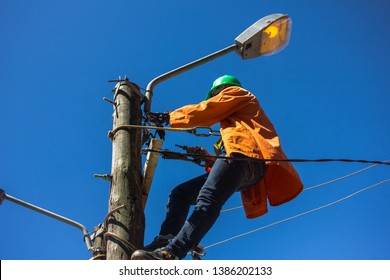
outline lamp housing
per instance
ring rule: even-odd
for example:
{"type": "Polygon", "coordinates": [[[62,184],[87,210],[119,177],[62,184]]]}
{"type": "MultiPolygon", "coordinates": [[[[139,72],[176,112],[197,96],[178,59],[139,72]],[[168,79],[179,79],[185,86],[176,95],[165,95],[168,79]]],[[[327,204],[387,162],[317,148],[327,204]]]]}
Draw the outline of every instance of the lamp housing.
{"type": "Polygon", "coordinates": [[[290,17],[286,14],[271,14],[257,21],[243,32],[235,39],[236,51],[243,59],[248,59],[260,56],[267,56],[275,54],[285,48],[289,42],[292,22],[290,17]]]}

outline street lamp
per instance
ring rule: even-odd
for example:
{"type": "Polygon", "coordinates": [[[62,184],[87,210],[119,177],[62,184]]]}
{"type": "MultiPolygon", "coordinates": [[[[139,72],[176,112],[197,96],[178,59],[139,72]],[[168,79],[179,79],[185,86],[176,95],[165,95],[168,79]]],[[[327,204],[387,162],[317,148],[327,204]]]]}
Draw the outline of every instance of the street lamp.
{"type": "Polygon", "coordinates": [[[260,56],[265,56],[274,54],[286,47],[289,41],[291,30],[291,20],[289,16],[285,14],[272,14],[260,19],[238,36],[235,40],[234,44],[218,51],[187,64],[154,78],[147,86],[145,96],[146,98],[144,108],[145,113],[149,113],[151,109],[151,105],[154,87],[158,84],[162,82],[203,64],[234,51],[242,57],[242,59],[248,59],[260,56]]]}

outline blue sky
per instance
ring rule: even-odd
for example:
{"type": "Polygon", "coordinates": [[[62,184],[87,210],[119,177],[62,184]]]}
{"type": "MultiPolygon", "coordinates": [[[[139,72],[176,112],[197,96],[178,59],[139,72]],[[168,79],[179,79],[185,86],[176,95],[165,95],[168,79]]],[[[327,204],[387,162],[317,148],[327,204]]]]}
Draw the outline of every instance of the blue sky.
{"type": "MultiPolygon", "coordinates": [[[[376,160],[390,160],[389,139],[390,33],[390,5],[387,0],[357,1],[347,0],[311,1],[307,0],[207,1],[48,1],[2,0],[0,4],[0,134],[0,185],[8,194],[82,223],[90,230],[103,221],[108,209],[109,184],[105,181],[94,178],[93,173],[110,173],[112,148],[107,133],[112,127],[112,108],[102,97],[113,98],[109,91],[115,86],[106,81],[126,75],[142,88],[158,75],[230,45],[241,32],[263,16],[274,13],[288,13],[293,21],[291,40],[287,48],[278,54],[245,61],[235,54],[230,54],[162,83],[155,88],[152,111],[173,110],[184,105],[197,103],[205,97],[214,79],[225,74],[237,75],[245,87],[256,95],[278,131],[286,154],[292,158],[346,158],[376,160]]],[[[205,259],[390,259],[390,228],[389,207],[390,187],[388,182],[337,205],[208,249],[205,259]]],[[[0,207],[2,245],[0,249],[0,259],[89,259],[91,254],[86,248],[79,230],[5,200],[0,207]]],[[[389,166],[379,166],[342,181],[304,193],[290,203],[271,209],[267,215],[253,220],[246,220],[242,210],[224,213],[201,243],[206,246],[332,202],[358,190],[389,178],[389,166]]],[[[175,185],[201,173],[203,169],[190,163],[160,159],[146,210],[145,244],[158,233],[169,191],[175,185]]],[[[337,178],[368,166],[357,163],[294,163],[305,185],[309,187],[337,178]]],[[[175,144],[204,146],[211,152],[214,138],[197,138],[188,134],[168,133],[163,148],[175,149],[175,144]]],[[[225,208],[240,206],[238,193],[228,201],[225,208]]]]}

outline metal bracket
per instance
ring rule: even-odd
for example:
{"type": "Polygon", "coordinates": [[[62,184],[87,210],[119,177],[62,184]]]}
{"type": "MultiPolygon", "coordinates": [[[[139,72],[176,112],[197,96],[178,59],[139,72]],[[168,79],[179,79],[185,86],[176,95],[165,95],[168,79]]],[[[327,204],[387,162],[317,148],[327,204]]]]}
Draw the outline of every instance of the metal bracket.
{"type": "Polygon", "coordinates": [[[104,97],[103,100],[108,102],[112,104],[112,105],[116,107],[117,105],[115,102],[110,99],[106,97],[104,97]]]}
{"type": "Polygon", "coordinates": [[[112,176],[111,174],[94,174],[94,177],[97,178],[109,181],[111,182],[113,177],[112,176]]]}

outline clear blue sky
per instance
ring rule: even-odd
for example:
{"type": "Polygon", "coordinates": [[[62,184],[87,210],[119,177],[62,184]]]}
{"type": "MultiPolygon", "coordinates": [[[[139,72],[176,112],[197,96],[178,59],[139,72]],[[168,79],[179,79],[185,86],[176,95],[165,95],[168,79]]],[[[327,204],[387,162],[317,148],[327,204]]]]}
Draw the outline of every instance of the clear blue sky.
{"type": "MultiPolygon", "coordinates": [[[[237,75],[245,87],[256,95],[278,131],[286,154],[292,158],[345,158],[379,160],[389,160],[390,62],[390,3],[385,0],[331,0],[314,2],[309,0],[197,1],[48,1],[2,0],[0,4],[0,185],[8,194],[82,223],[90,230],[103,221],[108,209],[109,182],[93,178],[93,173],[109,173],[111,169],[111,142],[106,134],[112,127],[112,108],[102,97],[113,97],[109,92],[114,86],[106,81],[126,75],[143,89],[156,76],[232,44],[236,36],[263,16],[274,13],[288,13],[294,22],[291,40],[287,48],[277,55],[245,61],[235,54],[230,54],[156,86],[152,107],[153,111],[173,110],[184,105],[197,103],[205,97],[214,79],[224,74],[237,75]]],[[[390,184],[386,183],[332,207],[209,249],[205,259],[390,259],[390,184]]],[[[86,248],[79,230],[4,200],[0,208],[1,230],[0,259],[89,259],[91,254],[86,248]]],[[[389,178],[389,166],[378,166],[346,180],[302,194],[290,203],[271,209],[267,216],[247,221],[242,210],[222,214],[214,227],[201,242],[205,246],[329,203],[365,187],[389,178]]],[[[146,211],[145,244],[158,233],[169,191],[173,186],[202,172],[201,168],[190,163],[160,159],[146,211]]],[[[294,163],[305,185],[309,187],[339,177],[368,166],[356,163],[294,163]]],[[[211,151],[214,138],[197,138],[190,135],[168,133],[164,148],[175,149],[174,144],[202,145],[211,151]]],[[[241,205],[238,193],[227,202],[225,209],[241,205]]]]}

